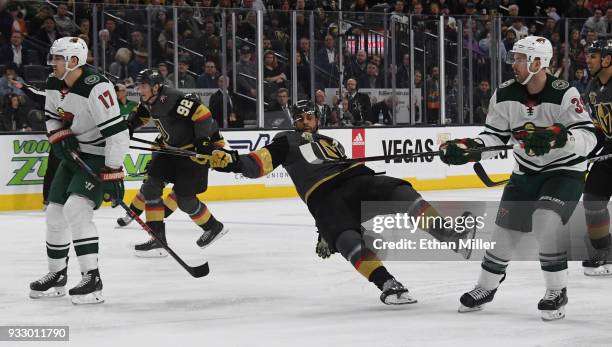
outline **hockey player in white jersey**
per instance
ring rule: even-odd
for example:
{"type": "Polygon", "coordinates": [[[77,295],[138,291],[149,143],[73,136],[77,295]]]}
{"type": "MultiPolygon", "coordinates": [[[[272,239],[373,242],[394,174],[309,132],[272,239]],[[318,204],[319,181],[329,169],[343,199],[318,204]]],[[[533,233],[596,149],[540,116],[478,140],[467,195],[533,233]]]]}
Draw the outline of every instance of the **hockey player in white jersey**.
{"type": "Polygon", "coordinates": [[[46,245],[49,272],[40,279],[30,284],[30,297],[35,299],[64,296],[67,282],[67,266],[70,243],[74,245],[82,276],[80,282],[69,291],[73,304],[102,303],[102,283],[98,266],[98,233],[93,220],[93,211],[98,208],[103,200],[116,201],[123,199],[123,160],[129,146],[129,137],[127,126],[120,113],[114,87],[106,78],[84,67],[87,57],[88,47],[82,39],[74,37],[63,37],[52,43],[47,63],[53,67],[53,72],[47,79],[45,109],[48,137],[54,153],[61,161],[53,180],[49,195],[49,205],[46,211],[46,245]],[[75,162],[72,156],[74,152],[98,175],[98,180],[92,177],[75,162]]]}
{"type": "Polygon", "coordinates": [[[516,42],[509,54],[515,78],[500,85],[491,98],[484,131],[478,137],[451,140],[441,145],[441,160],[447,164],[458,165],[481,160],[481,154],[463,150],[506,144],[522,144],[525,148],[514,150],[515,165],[509,182],[505,188],[499,208],[492,237],[496,247],[487,251],[481,264],[481,272],[476,287],[461,297],[459,312],[468,312],[478,310],[493,299],[499,285],[503,281],[510,258],[523,233],[533,231],[538,241],[540,261],[547,291],[538,304],[543,320],[553,320],[565,317],[564,308],[567,302],[567,248],[561,240],[569,236],[564,228],[582,194],[587,166],[586,157],[596,144],[593,124],[577,90],[565,81],[545,73],[553,54],[551,42],[542,37],[530,36],[516,42]]]}

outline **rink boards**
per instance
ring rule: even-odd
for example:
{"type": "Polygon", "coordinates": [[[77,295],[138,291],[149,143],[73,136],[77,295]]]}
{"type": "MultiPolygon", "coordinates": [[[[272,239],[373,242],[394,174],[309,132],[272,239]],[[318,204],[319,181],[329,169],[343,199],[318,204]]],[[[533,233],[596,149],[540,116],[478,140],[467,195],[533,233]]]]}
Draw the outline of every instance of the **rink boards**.
{"type": "MultiPolygon", "coordinates": [[[[0,135],[0,150],[6,154],[2,159],[0,174],[0,210],[24,210],[37,209],[41,207],[42,182],[46,168],[49,146],[45,136],[41,134],[20,134],[18,135],[0,135]]],[[[347,156],[355,158],[359,157],[379,155],[388,155],[437,150],[440,143],[452,138],[473,137],[481,131],[482,127],[464,126],[466,127],[442,127],[346,128],[320,130],[323,134],[335,138],[344,146],[347,156]]],[[[388,175],[408,180],[419,190],[433,190],[484,187],[475,175],[470,164],[461,166],[447,166],[436,157],[421,157],[414,159],[397,160],[388,162],[369,162],[368,166],[378,172],[384,172],[388,175]]],[[[208,200],[224,200],[292,197],[297,195],[290,178],[284,168],[280,167],[269,175],[256,179],[248,179],[239,174],[211,172],[209,176],[209,189],[201,197],[208,200]]],[[[243,153],[260,148],[270,143],[277,131],[253,130],[255,131],[223,131],[227,147],[243,153]]],[[[130,200],[137,191],[143,179],[141,175],[150,157],[150,152],[135,150],[130,150],[124,161],[124,167],[128,175],[126,179],[126,201],[130,200]]],[[[507,178],[512,169],[513,160],[508,153],[503,153],[494,158],[483,162],[484,167],[494,180],[507,178]]],[[[136,136],[151,140],[155,139],[156,133],[137,133],[136,136]]]]}

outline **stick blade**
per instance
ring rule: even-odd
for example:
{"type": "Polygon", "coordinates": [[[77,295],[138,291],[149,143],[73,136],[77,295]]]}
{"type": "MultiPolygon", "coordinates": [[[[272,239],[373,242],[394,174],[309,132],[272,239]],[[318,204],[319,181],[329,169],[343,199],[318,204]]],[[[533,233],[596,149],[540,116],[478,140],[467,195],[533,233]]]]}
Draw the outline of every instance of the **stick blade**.
{"type": "Polygon", "coordinates": [[[209,268],[208,262],[196,267],[191,267],[187,270],[192,276],[196,278],[200,278],[205,276],[209,274],[210,271],[209,268]]]}
{"type": "Polygon", "coordinates": [[[484,169],[484,168],[480,162],[476,162],[473,166],[473,169],[476,174],[483,183],[488,187],[493,187],[504,184],[508,181],[506,180],[505,180],[497,182],[493,182],[489,177],[484,169]]]}

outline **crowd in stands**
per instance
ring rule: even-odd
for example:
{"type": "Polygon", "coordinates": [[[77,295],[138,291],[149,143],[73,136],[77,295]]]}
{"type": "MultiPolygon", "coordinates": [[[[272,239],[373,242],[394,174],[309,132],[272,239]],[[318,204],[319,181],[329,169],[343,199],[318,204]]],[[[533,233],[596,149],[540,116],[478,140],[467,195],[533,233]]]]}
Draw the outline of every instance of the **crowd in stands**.
{"type": "MultiPolygon", "coordinates": [[[[341,9],[337,0],[196,0],[92,1],[85,2],[2,1],[0,8],[0,131],[41,130],[41,120],[33,116],[40,107],[27,98],[18,86],[25,82],[43,87],[49,70],[45,65],[48,48],[55,39],[68,35],[81,37],[91,47],[87,62],[98,67],[123,88],[131,88],[139,71],[151,66],[160,70],[168,85],[186,89],[201,88],[218,89],[209,102],[214,115],[223,125],[223,94],[228,95],[226,126],[241,127],[256,117],[257,77],[256,44],[263,44],[264,96],[267,126],[282,127],[291,123],[287,108],[293,96],[315,100],[323,126],[344,126],[393,123],[393,112],[400,102],[394,95],[378,101],[359,89],[404,88],[414,87],[422,94],[414,106],[419,122],[434,124],[438,122],[441,103],[446,102],[446,117],[451,122],[468,122],[468,114],[472,114],[474,123],[484,123],[492,89],[490,74],[491,52],[494,47],[499,54],[492,60],[501,59],[515,41],[528,35],[542,35],[552,42],[555,52],[548,72],[560,77],[569,76],[568,81],[582,92],[586,84],[586,48],[596,39],[605,37],[612,32],[612,2],[603,0],[343,0],[341,9]],[[437,35],[440,15],[444,15],[447,63],[445,67],[445,99],[441,101],[437,35]],[[392,24],[387,22],[388,33],[383,33],[385,19],[393,19],[395,36],[390,44],[396,45],[396,66],[392,66],[392,48],[383,46],[392,24]],[[297,51],[291,52],[291,10],[295,10],[297,51]],[[255,10],[264,11],[264,37],[257,41],[257,16],[255,10]],[[501,43],[493,37],[493,18],[501,18],[501,43]],[[456,46],[459,39],[464,47],[463,62],[457,62],[456,46]],[[236,14],[236,43],[229,34],[232,22],[231,12],[236,14]],[[409,30],[414,31],[414,62],[410,59],[409,30]],[[330,88],[343,89],[339,97],[329,97],[330,88]],[[473,108],[469,110],[467,94],[460,98],[462,92],[472,93],[473,108]],[[291,62],[295,54],[297,75],[293,77],[291,62]],[[457,78],[459,67],[463,67],[463,81],[457,78]],[[175,19],[178,32],[178,42],[174,43],[175,19]],[[297,79],[297,92],[293,92],[292,77],[297,79]],[[176,20],[171,6],[179,6],[176,20]],[[228,52],[220,51],[225,38],[228,52]],[[179,55],[178,64],[174,66],[175,49],[179,55]],[[472,60],[472,69],[468,71],[467,59],[472,60]],[[344,21],[339,25],[339,10],[344,21]],[[228,68],[222,75],[223,62],[228,68]],[[152,26],[147,25],[147,13],[152,26]]],[[[512,77],[509,65],[502,70],[502,81],[512,77]]]]}

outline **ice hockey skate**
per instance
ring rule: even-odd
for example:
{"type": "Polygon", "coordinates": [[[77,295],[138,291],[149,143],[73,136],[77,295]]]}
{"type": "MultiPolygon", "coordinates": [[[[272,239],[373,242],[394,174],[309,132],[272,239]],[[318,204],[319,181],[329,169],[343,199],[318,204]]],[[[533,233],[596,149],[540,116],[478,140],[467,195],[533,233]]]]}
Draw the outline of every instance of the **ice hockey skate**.
{"type": "MultiPolygon", "coordinates": [[[[167,252],[157,240],[153,238],[151,238],[144,243],[136,244],[134,248],[136,256],[146,258],[157,258],[169,256],[167,252]]],[[[165,235],[165,225],[161,222],[153,222],[148,224],[152,229],[158,239],[163,242],[167,242],[165,235]]]]}
{"type": "Polygon", "coordinates": [[[197,239],[196,243],[199,247],[203,249],[207,247],[211,244],[219,239],[230,230],[222,224],[224,223],[216,222],[210,230],[205,230],[203,234],[197,239]]]}
{"type": "Polygon", "coordinates": [[[391,278],[384,283],[382,292],[380,296],[380,300],[387,305],[397,305],[412,304],[418,301],[410,295],[408,290],[399,282],[395,279],[391,278]]]}
{"type": "Polygon", "coordinates": [[[69,295],[71,295],[72,303],[76,305],[85,304],[96,304],[103,303],[104,299],[101,292],[103,288],[103,286],[98,269],[94,269],[82,274],[82,279],[77,285],[69,290],[69,295]]]}
{"type": "Polygon", "coordinates": [[[66,293],[65,287],[67,282],[67,266],[58,272],[50,272],[37,281],[30,283],[30,288],[31,290],[29,296],[33,299],[41,299],[63,297],[66,293]]]}
{"type": "MultiPolygon", "coordinates": [[[[464,313],[483,310],[484,305],[492,301],[495,295],[497,288],[490,290],[484,288],[480,286],[476,286],[475,288],[470,291],[463,294],[460,299],[461,306],[457,309],[459,313],[464,313]]],[[[503,282],[506,276],[504,275],[500,281],[500,285],[502,281],[503,282]]]]}
{"type": "Polygon", "coordinates": [[[607,261],[610,251],[609,247],[605,249],[595,250],[594,249],[590,259],[582,262],[583,270],[586,276],[612,276],[612,262],[608,260],[607,261]]]}
{"type": "Polygon", "coordinates": [[[566,287],[562,289],[547,289],[545,296],[540,300],[538,304],[538,308],[541,312],[541,317],[543,321],[550,321],[562,319],[565,317],[565,306],[568,302],[567,293],[566,287]]]}

